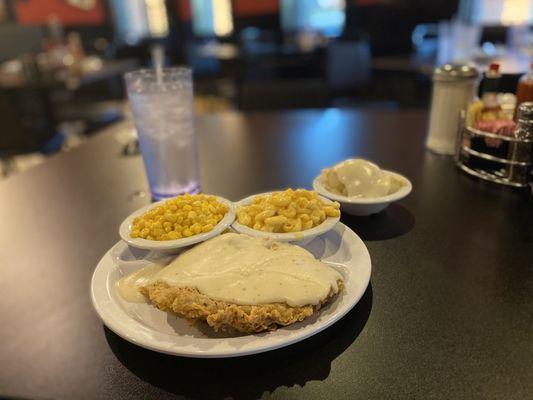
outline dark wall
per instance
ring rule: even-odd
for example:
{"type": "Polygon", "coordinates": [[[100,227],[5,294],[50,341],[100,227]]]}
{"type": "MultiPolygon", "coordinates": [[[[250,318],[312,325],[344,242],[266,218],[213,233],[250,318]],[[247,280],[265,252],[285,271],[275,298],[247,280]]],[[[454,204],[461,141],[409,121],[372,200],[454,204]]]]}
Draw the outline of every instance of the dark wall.
{"type": "Polygon", "coordinates": [[[423,23],[433,23],[443,20],[449,20],[456,12],[459,0],[394,0],[385,4],[375,5],[359,6],[354,3],[348,3],[345,34],[349,35],[351,31],[361,31],[367,33],[369,38],[373,55],[404,54],[411,51],[411,34],[416,25],[423,23]]]}

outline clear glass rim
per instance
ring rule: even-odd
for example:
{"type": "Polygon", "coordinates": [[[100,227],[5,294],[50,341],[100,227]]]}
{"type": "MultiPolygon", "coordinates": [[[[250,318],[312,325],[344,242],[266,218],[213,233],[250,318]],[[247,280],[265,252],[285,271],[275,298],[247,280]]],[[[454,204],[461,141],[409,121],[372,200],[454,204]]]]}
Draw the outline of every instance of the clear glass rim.
{"type": "MultiPolygon", "coordinates": [[[[162,69],[163,78],[171,76],[183,76],[184,78],[188,78],[192,76],[192,68],[185,66],[178,66],[174,67],[167,67],[162,69]]],[[[144,68],[137,70],[128,72],[124,74],[126,81],[133,79],[136,79],[141,77],[154,78],[156,77],[156,70],[151,68],[144,68]]]]}

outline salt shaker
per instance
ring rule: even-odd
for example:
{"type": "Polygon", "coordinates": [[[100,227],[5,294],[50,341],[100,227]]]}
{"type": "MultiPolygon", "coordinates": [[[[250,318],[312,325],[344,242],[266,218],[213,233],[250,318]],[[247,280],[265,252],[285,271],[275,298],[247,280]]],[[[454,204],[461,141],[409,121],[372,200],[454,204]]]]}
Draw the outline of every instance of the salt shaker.
{"type": "Polygon", "coordinates": [[[475,67],[464,64],[446,64],[435,69],[433,76],[433,89],[428,136],[426,140],[426,147],[431,150],[440,154],[453,155],[455,152],[455,145],[461,110],[465,110],[471,100],[472,101],[475,95],[479,73],[475,67]]]}

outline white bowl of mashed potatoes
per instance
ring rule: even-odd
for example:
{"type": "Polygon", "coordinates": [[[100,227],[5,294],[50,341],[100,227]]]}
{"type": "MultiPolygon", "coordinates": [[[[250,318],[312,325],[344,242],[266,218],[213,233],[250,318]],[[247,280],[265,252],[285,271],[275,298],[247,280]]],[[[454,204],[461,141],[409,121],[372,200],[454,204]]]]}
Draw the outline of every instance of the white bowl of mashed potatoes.
{"type": "Polygon", "coordinates": [[[412,184],[408,179],[397,173],[380,169],[375,163],[362,159],[348,159],[322,171],[322,174],[315,178],[313,182],[313,188],[323,196],[340,203],[342,212],[356,216],[366,216],[379,213],[391,203],[407,196],[412,191],[412,184]]]}

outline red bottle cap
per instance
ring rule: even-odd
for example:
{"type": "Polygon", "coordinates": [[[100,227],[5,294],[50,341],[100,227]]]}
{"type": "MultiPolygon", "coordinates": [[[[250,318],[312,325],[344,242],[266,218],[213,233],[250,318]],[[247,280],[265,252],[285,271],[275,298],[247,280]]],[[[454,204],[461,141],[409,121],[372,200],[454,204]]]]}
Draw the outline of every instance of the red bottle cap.
{"type": "Polygon", "coordinates": [[[491,63],[489,67],[489,71],[497,73],[498,72],[499,72],[500,65],[497,63],[491,63]]]}

